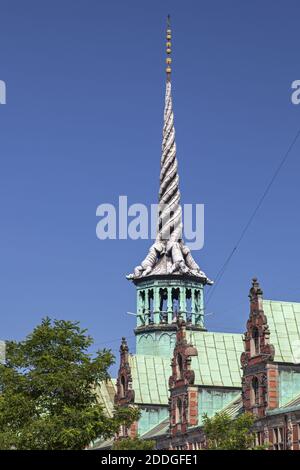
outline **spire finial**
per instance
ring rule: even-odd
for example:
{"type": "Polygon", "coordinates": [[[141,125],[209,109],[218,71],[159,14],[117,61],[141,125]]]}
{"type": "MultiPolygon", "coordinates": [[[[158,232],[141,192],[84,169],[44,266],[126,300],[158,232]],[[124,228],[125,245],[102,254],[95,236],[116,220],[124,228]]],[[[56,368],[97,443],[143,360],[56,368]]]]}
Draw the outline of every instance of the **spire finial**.
{"type": "Polygon", "coordinates": [[[171,77],[171,66],[172,60],[170,56],[171,54],[171,45],[172,47],[171,40],[172,36],[171,35],[170,19],[170,15],[168,15],[167,17],[167,21],[166,40],[167,40],[166,45],[166,51],[167,55],[166,60],[166,67],[167,81],[170,81],[171,77]]]}

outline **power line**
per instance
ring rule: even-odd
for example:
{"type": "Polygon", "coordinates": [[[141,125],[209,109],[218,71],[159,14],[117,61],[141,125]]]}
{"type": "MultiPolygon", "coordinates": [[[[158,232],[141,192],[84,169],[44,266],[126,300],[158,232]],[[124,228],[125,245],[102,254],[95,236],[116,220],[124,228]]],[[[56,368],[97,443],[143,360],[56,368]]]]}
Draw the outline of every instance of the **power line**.
{"type": "MultiPolygon", "coordinates": [[[[218,332],[207,332],[210,333],[216,333],[221,335],[223,334],[227,335],[225,336],[232,335],[237,336],[235,335],[243,336],[243,332],[232,332],[231,330],[227,329],[227,333],[226,331],[218,332]]],[[[121,338],[116,338],[116,339],[95,343],[91,346],[98,346],[96,345],[106,344],[106,345],[110,344],[114,342],[121,341],[121,338]]],[[[212,346],[209,346],[204,343],[204,344],[199,346],[199,347],[203,347],[206,349],[212,349],[216,350],[216,347],[212,346]]],[[[137,337],[134,335],[130,335],[132,336],[126,336],[126,340],[131,339],[137,337]]],[[[225,348],[227,349],[223,349],[227,351],[231,351],[240,352],[235,349],[225,348]]],[[[113,348],[115,349],[110,349],[113,351],[118,351],[118,349],[113,348]]],[[[193,331],[191,330],[187,330],[189,333],[193,331]]],[[[219,349],[223,350],[222,348],[219,349]]]]}
{"type": "MultiPolygon", "coordinates": [[[[119,342],[121,343],[122,337],[118,337],[110,340],[94,343],[90,346],[95,347],[93,346],[107,345],[112,343],[119,342]]],[[[135,335],[129,335],[131,336],[126,336],[126,340],[130,339],[135,338],[135,335]]]]}
{"type": "Polygon", "coordinates": [[[226,270],[228,265],[243,239],[251,224],[261,206],[270,190],[275,180],[280,172],[286,161],[290,153],[297,141],[300,135],[300,128],[295,136],[281,160],[264,191],[243,229],[233,248],[230,252],[225,261],[218,272],[215,279],[214,284],[207,297],[206,306],[207,306],[213,295],[215,291],[217,286],[222,278],[226,270]]]}

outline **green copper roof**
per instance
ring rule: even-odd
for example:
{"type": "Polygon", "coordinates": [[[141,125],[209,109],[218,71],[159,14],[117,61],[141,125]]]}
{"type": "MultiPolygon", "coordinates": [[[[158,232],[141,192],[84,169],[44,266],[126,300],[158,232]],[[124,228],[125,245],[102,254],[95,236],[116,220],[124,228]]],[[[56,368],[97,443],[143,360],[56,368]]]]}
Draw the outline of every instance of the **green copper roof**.
{"type": "Polygon", "coordinates": [[[300,406],[300,394],[297,394],[293,399],[284,405],[284,407],[287,407],[300,406]]]}
{"type": "Polygon", "coordinates": [[[171,367],[170,365],[171,359],[165,357],[145,355],[131,355],[130,358],[131,373],[133,382],[133,389],[135,393],[135,402],[142,404],[149,404],[168,405],[168,381],[171,374],[171,367]]]}
{"type": "MultiPolygon", "coordinates": [[[[233,400],[232,400],[223,408],[219,411],[225,413],[233,419],[237,417],[241,413],[243,409],[242,397],[240,392],[238,392],[233,400]]],[[[157,438],[168,433],[169,427],[169,418],[166,418],[157,425],[153,426],[149,431],[141,436],[144,440],[145,439],[157,438]]],[[[200,426],[200,424],[191,428],[191,429],[196,428],[200,426]]]]}
{"type": "Polygon", "coordinates": [[[277,414],[286,413],[299,410],[300,408],[300,394],[297,394],[294,398],[287,403],[284,404],[284,405],[277,408],[273,410],[268,410],[267,413],[269,415],[277,414]]]}
{"type": "Polygon", "coordinates": [[[192,368],[195,372],[195,384],[208,386],[235,387],[241,388],[241,369],[240,360],[241,354],[244,350],[243,340],[241,334],[218,333],[208,332],[195,332],[192,336],[191,341],[198,351],[198,356],[192,358],[192,368]]]}
{"type": "Polygon", "coordinates": [[[150,430],[146,433],[141,436],[143,439],[147,439],[156,438],[161,436],[167,433],[169,429],[169,416],[168,418],[162,421],[162,422],[155,426],[150,430]]]}
{"type": "MultiPolygon", "coordinates": [[[[240,357],[244,349],[242,334],[234,334],[217,332],[196,331],[187,333],[188,338],[198,351],[198,356],[192,358],[192,368],[195,372],[195,384],[201,386],[225,387],[230,388],[241,388],[241,374],[240,357]]],[[[275,346],[275,362],[300,362],[300,303],[264,300],[264,309],[270,329],[270,342],[275,346]]],[[[171,357],[146,355],[130,355],[130,362],[136,403],[145,404],[155,404],[163,406],[168,404],[168,382],[171,372],[171,357]]]]}
{"type": "Polygon", "coordinates": [[[264,300],[263,303],[265,315],[266,315],[270,331],[270,343],[274,345],[275,349],[275,356],[274,360],[277,362],[284,362],[295,363],[300,362],[300,303],[295,303],[278,301],[264,300]]]}
{"type": "MultiPolygon", "coordinates": [[[[192,358],[192,368],[195,372],[195,385],[218,386],[232,388],[241,388],[241,380],[240,357],[243,350],[243,346],[242,335],[238,334],[216,333],[199,331],[191,333],[191,341],[197,348],[198,352],[198,356],[192,358]]],[[[131,370],[136,403],[147,404],[153,403],[163,405],[168,405],[168,381],[171,374],[171,357],[165,357],[146,355],[131,355],[130,360],[131,370]]]]}
{"type": "Polygon", "coordinates": [[[237,417],[238,415],[242,413],[243,409],[243,403],[241,393],[238,393],[234,399],[221,410],[221,412],[225,413],[231,417],[233,419],[237,417]]]}
{"type": "Polygon", "coordinates": [[[116,391],[116,380],[114,379],[109,379],[105,381],[101,381],[96,387],[96,392],[99,403],[101,403],[107,416],[111,417],[113,415],[114,407],[114,398],[116,391]]]}

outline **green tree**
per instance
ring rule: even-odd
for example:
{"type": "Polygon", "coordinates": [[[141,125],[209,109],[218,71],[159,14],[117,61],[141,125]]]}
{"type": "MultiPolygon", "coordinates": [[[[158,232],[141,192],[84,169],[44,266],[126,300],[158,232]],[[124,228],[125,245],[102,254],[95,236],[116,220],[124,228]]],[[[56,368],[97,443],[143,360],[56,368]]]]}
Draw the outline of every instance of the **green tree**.
{"type": "Polygon", "coordinates": [[[135,438],[126,438],[115,441],[113,445],[112,450],[153,450],[155,447],[155,442],[151,440],[143,440],[137,437],[135,438]]]}
{"type": "Polygon", "coordinates": [[[86,334],[86,330],[81,329],[78,322],[56,320],[52,321],[46,317],[23,342],[7,342],[5,364],[0,364],[0,449],[81,449],[97,438],[111,438],[118,430],[121,424],[129,424],[138,418],[138,412],[135,408],[116,409],[113,417],[108,417],[103,407],[99,402],[95,390],[95,384],[109,378],[108,369],[114,361],[114,357],[109,350],[98,351],[93,358],[87,351],[93,342],[92,338],[86,334]]]}
{"type": "Polygon", "coordinates": [[[211,418],[206,415],[204,415],[203,423],[204,421],[203,429],[206,437],[207,449],[214,450],[245,450],[258,449],[255,445],[255,437],[251,429],[255,419],[253,415],[249,413],[243,413],[233,420],[228,414],[221,412],[216,414],[211,418]]]}

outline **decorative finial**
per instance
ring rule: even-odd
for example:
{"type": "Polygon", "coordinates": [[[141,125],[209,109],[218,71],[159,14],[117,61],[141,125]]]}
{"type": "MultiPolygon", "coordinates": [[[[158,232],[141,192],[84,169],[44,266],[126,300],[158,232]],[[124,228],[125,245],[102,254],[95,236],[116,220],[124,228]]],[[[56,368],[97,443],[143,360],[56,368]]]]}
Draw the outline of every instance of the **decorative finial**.
{"type": "Polygon", "coordinates": [[[254,300],[257,299],[258,296],[262,296],[263,294],[263,292],[261,288],[257,278],[255,276],[252,280],[252,286],[250,290],[249,295],[250,300],[254,300]]]}
{"type": "Polygon", "coordinates": [[[127,342],[125,337],[122,337],[120,349],[121,354],[123,352],[128,352],[129,349],[128,348],[127,342]]]}
{"type": "Polygon", "coordinates": [[[171,40],[172,36],[171,35],[170,19],[170,15],[168,15],[167,17],[167,21],[166,40],[167,40],[166,45],[166,51],[167,55],[166,60],[166,67],[167,81],[170,81],[171,75],[171,66],[172,60],[170,56],[171,52],[171,45],[172,47],[171,40]]]}

